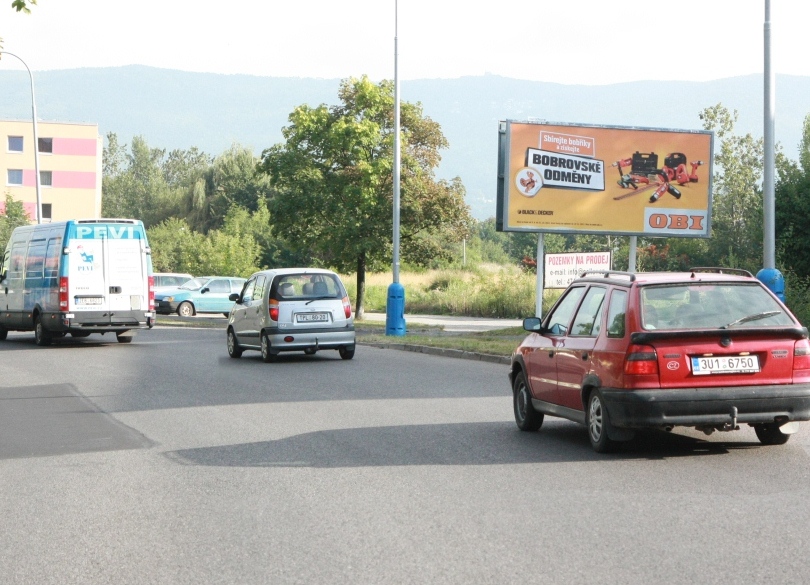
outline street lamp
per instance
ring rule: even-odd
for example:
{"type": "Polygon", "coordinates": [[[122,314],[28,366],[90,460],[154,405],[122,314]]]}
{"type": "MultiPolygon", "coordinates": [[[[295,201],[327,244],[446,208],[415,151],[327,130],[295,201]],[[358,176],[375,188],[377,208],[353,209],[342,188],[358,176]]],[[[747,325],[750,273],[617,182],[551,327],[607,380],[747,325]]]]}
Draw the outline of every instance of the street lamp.
{"type": "Polygon", "coordinates": [[[398,67],[398,53],[397,20],[398,16],[397,1],[395,1],[394,73],[395,98],[394,121],[394,135],[393,154],[394,158],[393,171],[393,261],[392,265],[393,281],[389,286],[386,309],[386,335],[393,336],[404,336],[406,332],[406,324],[404,316],[405,298],[404,286],[399,282],[400,262],[400,173],[401,167],[400,156],[400,105],[398,67]]]}
{"type": "Polygon", "coordinates": [[[39,167],[38,144],[37,119],[35,100],[34,84],[32,72],[23,59],[16,54],[5,51],[0,51],[0,58],[4,55],[9,55],[19,60],[27,70],[30,81],[32,105],[32,116],[33,132],[34,152],[35,174],[36,198],[37,207],[36,214],[37,223],[41,224],[42,209],[40,188],[41,184],[39,167]]]}

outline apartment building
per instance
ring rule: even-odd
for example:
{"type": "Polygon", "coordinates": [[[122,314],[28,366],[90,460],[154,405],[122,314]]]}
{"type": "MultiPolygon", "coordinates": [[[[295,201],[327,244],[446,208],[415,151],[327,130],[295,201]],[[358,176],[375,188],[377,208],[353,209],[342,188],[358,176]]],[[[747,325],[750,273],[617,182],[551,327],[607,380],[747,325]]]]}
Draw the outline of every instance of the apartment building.
{"type": "MultiPolygon", "coordinates": [[[[99,134],[97,124],[85,124],[50,122],[37,122],[42,223],[77,218],[97,218],[101,217],[103,139],[99,134]]],[[[10,193],[15,200],[22,202],[32,222],[36,222],[37,202],[33,126],[31,120],[0,120],[0,181],[4,181],[0,207],[1,212],[5,205],[5,194],[10,193]]]]}

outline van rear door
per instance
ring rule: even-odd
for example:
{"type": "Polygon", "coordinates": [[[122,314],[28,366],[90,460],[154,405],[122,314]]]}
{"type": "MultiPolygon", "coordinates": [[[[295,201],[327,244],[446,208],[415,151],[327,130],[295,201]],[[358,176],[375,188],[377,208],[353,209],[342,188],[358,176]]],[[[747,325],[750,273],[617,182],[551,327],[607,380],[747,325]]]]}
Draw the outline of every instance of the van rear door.
{"type": "Polygon", "coordinates": [[[114,320],[115,314],[131,311],[149,311],[148,270],[145,240],[142,227],[136,224],[122,224],[80,223],[73,226],[69,247],[68,293],[69,309],[81,321],[88,323],[109,323],[114,320]]]}

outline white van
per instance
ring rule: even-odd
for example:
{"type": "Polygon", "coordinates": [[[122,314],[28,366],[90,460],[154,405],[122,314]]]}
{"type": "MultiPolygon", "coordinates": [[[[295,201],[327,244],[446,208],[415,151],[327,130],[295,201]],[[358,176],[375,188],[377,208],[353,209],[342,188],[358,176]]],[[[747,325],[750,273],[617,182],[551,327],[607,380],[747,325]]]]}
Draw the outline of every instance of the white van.
{"type": "Polygon", "coordinates": [[[42,346],[49,345],[53,339],[69,333],[74,337],[84,337],[92,333],[114,333],[120,343],[129,343],[135,334],[131,330],[151,328],[155,321],[151,253],[142,221],[130,219],[85,219],[19,227],[13,231],[0,264],[0,340],[6,339],[9,331],[33,331],[36,344],[42,346]]]}

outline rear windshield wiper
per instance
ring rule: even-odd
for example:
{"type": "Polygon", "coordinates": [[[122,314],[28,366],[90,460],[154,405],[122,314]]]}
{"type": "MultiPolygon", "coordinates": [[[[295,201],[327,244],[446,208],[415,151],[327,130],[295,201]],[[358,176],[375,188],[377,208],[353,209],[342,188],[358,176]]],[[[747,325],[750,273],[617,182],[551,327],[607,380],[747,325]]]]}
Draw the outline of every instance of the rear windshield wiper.
{"type": "Polygon", "coordinates": [[[767,311],[760,313],[747,316],[734,321],[726,325],[720,327],[720,329],[726,329],[736,325],[757,320],[759,320],[774,316],[782,313],[782,311],[776,310],[767,311]]]}
{"type": "Polygon", "coordinates": [[[306,302],[305,305],[307,305],[314,301],[318,300],[331,299],[336,298],[332,295],[326,295],[324,296],[320,296],[312,299],[306,302]]]}

